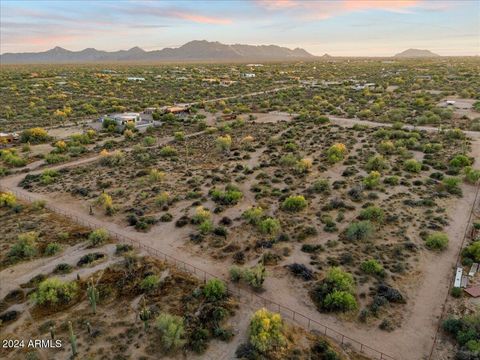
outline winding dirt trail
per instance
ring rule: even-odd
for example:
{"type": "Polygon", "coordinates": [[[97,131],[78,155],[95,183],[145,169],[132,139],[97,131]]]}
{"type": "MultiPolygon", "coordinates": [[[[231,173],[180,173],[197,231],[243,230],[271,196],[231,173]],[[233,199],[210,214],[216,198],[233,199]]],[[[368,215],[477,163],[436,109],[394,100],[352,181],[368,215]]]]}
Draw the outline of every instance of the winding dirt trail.
{"type": "MultiPolygon", "coordinates": [[[[463,234],[468,224],[468,216],[474,204],[476,186],[462,184],[464,196],[448,209],[450,224],[445,230],[451,239],[447,251],[437,254],[424,252],[420,261],[423,278],[415,294],[409,297],[408,310],[401,328],[388,333],[375,328],[369,330],[359,324],[344,322],[331,315],[321,314],[312,306],[305,291],[295,288],[289,278],[267,278],[263,296],[310,317],[321,323],[389,355],[398,360],[419,360],[427,358],[433,341],[444,302],[452,276],[452,271],[463,240],[463,234]]],[[[17,185],[24,175],[23,173],[0,179],[0,190],[15,192],[19,198],[34,200],[44,200],[48,204],[76,217],[78,222],[89,222],[137,241],[222,278],[228,278],[228,271],[223,264],[209,258],[204,258],[181,250],[182,241],[189,234],[186,230],[173,228],[153,229],[149,234],[139,233],[124,226],[90,216],[86,208],[77,203],[60,201],[53,196],[28,192],[17,185]]],[[[390,124],[372,123],[354,119],[334,118],[331,122],[345,127],[360,124],[371,126],[390,126],[390,124]]],[[[476,159],[480,159],[480,133],[467,132],[472,139],[472,154],[476,159]]],[[[53,169],[76,166],[96,160],[98,156],[49,167],[53,169]]],[[[436,128],[417,127],[417,129],[429,131],[440,131],[436,128]]],[[[168,143],[168,137],[161,140],[168,143]]],[[[30,173],[38,173],[41,171],[34,171],[30,173]]]]}

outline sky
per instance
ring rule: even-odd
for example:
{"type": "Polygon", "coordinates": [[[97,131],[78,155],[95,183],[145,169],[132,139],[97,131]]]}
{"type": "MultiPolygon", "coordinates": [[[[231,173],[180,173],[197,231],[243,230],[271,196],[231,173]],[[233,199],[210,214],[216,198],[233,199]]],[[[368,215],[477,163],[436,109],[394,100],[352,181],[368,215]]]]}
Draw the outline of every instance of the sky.
{"type": "Polygon", "coordinates": [[[390,56],[409,48],[427,49],[444,56],[480,55],[480,0],[329,0],[315,1],[296,0],[154,1],[117,0],[47,1],[0,0],[0,53],[45,51],[57,46],[76,51],[91,47],[100,50],[114,51],[138,46],[146,50],[155,50],[167,47],[178,47],[191,40],[217,41],[228,44],[238,43],[255,45],[272,44],[293,48],[300,47],[315,55],[329,54],[335,56],[390,56]]]}

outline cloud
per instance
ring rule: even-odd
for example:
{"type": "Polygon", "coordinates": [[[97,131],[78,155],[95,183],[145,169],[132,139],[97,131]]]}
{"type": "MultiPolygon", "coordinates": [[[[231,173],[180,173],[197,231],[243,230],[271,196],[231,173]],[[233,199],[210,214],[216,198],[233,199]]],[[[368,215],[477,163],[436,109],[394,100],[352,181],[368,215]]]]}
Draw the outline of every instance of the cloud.
{"type": "Polygon", "coordinates": [[[278,11],[304,19],[311,20],[323,20],[353,12],[376,10],[398,13],[409,13],[420,8],[432,10],[444,10],[454,5],[451,1],[435,2],[429,2],[425,0],[360,0],[312,1],[290,0],[257,0],[255,4],[269,11],[278,11]]]}
{"type": "Polygon", "coordinates": [[[150,18],[160,18],[163,20],[184,20],[194,23],[216,25],[227,25],[233,23],[233,19],[222,16],[219,16],[211,14],[207,15],[203,14],[198,11],[185,8],[181,8],[174,6],[158,6],[158,3],[154,2],[147,2],[136,3],[136,2],[123,4],[119,5],[118,3],[113,4],[109,7],[118,14],[120,14],[128,18],[133,18],[130,20],[139,21],[134,17],[140,15],[150,18]],[[131,7],[133,3],[135,6],[131,7]]]}

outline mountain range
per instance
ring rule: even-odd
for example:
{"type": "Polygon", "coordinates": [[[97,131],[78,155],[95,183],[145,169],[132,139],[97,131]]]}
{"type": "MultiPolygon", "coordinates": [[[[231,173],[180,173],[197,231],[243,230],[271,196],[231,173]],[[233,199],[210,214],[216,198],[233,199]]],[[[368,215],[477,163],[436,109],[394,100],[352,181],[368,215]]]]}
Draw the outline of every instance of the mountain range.
{"type": "Polygon", "coordinates": [[[48,63],[72,63],[129,61],[133,62],[142,61],[246,61],[254,60],[275,61],[312,59],[316,57],[301,48],[291,49],[274,45],[244,45],[240,44],[228,45],[217,42],[195,40],[187,43],[178,48],[165,48],[161,50],[148,51],[135,47],[130,49],[110,52],[89,48],[79,51],[70,51],[60,47],[56,47],[45,52],[13,53],[5,53],[0,56],[0,63],[5,64],[48,63]]]}
{"type": "Polygon", "coordinates": [[[395,55],[394,56],[394,57],[399,58],[422,58],[439,57],[440,55],[434,53],[428,50],[418,49],[408,49],[404,51],[395,55]]]}

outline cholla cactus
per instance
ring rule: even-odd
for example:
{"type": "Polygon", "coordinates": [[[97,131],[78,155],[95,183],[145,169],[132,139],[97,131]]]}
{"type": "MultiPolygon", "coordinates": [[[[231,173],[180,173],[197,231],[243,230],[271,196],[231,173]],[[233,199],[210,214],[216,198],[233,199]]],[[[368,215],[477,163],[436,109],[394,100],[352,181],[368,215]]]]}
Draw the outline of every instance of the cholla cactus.
{"type": "Polygon", "coordinates": [[[99,298],[99,292],[96,288],[94,282],[93,284],[93,280],[91,280],[88,286],[87,291],[87,295],[90,303],[92,307],[93,313],[96,314],[96,308],[97,302],[99,298]]]}

